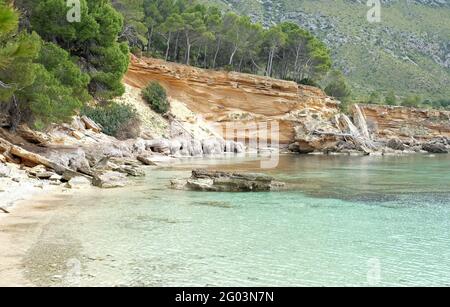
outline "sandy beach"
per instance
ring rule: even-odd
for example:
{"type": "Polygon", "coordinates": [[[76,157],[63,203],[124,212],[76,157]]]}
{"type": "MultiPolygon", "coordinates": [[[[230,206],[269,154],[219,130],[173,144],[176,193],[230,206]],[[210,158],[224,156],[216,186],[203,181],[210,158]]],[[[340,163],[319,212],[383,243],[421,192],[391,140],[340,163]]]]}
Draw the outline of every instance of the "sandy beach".
{"type": "Polygon", "coordinates": [[[61,200],[81,192],[68,189],[58,186],[45,185],[36,187],[32,180],[25,183],[24,182],[18,183],[12,181],[5,185],[6,180],[2,180],[2,203],[4,207],[9,213],[0,213],[0,286],[32,286],[23,275],[24,271],[24,266],[22,262],[27,251],[31,248],[43,231],[45,225],[49,223],[52,218],[52,213],[57,206],[61,204],[61,200]]]}

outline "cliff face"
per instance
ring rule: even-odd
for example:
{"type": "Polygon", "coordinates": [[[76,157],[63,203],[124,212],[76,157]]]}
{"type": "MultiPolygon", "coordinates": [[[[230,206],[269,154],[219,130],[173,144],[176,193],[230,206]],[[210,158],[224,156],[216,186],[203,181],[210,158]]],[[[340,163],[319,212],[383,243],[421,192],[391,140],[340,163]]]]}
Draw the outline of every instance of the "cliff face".
{"type": "MultiPolygon", "coordinates": [[[[369,129],[374,139],[384,140],[388,140],[392,138],[397,138],[405,140],[415,139],[422,142],[441,137],[450,138],[450,111],[427,110],[401,107],[380,106],[372,105],[358,105],[365,118],[369,129]]],[[[355,108],[352,113],[355,114],[355,108]]]]}
{"type": "MultiPolygon", "coordinates": [[[[268,123],[271,134],[276,127],[270,123],[278,122],[280,145],[285,147],[293,142],[296,137],[296,130],[312,130],[319,126],[323,129],[334,130],[332,120],[339,112],[339,103],[327,96],[318,88],[297,85],[296,83],[241,73],[210,71],[154,59],[142,58],[132,58],[131,66],[124,80],[126,84],[138,88],[142,88],[152,81],[157,81],[166,88],[172,105],[184,104],[189,110],[198,115],[205,121],[211,124],[217,124],[219,128],[227,125],[242,126],[263,123],[268,123]]],[[[246,141],[259,138],[256,133],[250,133],[245,136],[246,141]]],[[[266,129],[264,125],[259,125],[258,133],[264,134],[266,129]]],[[[235,137],[227,134],[226,139],[235,137]]]]}
{"type": "Polygon", "coordinates": [[[291,150],[306,153],[315,151],[336,152],[362,151],[368,153],[384,149],[393,138],[408,145],[404,148],[420,151],[423,143],[445,138],[445,146],[450,145],[450,112],[397,107],[370,105],[354,105],[351,116],[339,113],[339,103],[326,95],[320,89],[285,81],[247,74],[206,70],[155,59],[133,57],[129,70],[124,80],[128,87],[132,87],[137,91],[153,81],[157,81],[167,89],[173,115],[191,135],[199,135],[198,130],[211,134],[218,135],[226,139],[244,141],[252,147],[266,147],[265,140],[271,145],[283,148],[290,146],[291,150]],[[232,127],[232,134],[225,134],[226,127],[232,127]],[[244,135],[237,133],[239,129],[244,131],[244,135]]]}

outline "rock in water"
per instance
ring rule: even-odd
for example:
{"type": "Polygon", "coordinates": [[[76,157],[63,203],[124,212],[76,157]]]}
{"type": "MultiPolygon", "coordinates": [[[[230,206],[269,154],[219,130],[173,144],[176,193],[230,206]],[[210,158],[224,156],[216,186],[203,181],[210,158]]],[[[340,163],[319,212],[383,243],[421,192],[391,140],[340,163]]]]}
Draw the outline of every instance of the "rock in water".
{"type": "Polygon", "coordinates": [[[449,152],[445,145],[437,143],[427,143],[429,144],[425,144],[422,146],[423,150],[424,150],[430,153],[435,153],[439,154],[442,153],[447,153],[449,152]]]}
{"type": "Polygon", "coordinates": [[[230,173],[217,171],[201,170],[194,170],[190,179],[184,182],[177,180],[172,181],[172,188],[177,189],[183,189],[197,191],[220,192],[264,192],[278,190],[284,187],[284,183],[278,182],[272,177],[264,174],[248,173],[230,173]]]}

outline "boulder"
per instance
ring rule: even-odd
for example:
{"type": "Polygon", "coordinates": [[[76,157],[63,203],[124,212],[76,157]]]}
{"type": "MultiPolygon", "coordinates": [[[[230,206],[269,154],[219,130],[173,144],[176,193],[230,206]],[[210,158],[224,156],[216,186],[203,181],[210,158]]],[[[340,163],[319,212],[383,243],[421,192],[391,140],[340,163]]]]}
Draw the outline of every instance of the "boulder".
{"type": "Polygon", "coordinates": [[[203,153],[206,155],[214,155],[221,154],[225,152],[225,147],[226,145],[224,140],[222,139],[217,138],[213,137],[215,138],[211,138],[203,140],[202,143],[203,153]]]}
{"type": "Polygon", "coordinates": [[[192,141],[184,139],[181,139],[180,142],[181,145],[179,153],[182,156],[191,156],[192,150],[192,141]]]}
{"type": "Polygon", "coordinates": [[[224,152],[231,153],[243,153],[245,150],[244,146],[242,143],[233,141],[226,141],[225,144],[224,152]]]}
{"type": "Polygon", "coordinates": [[[153,156],[148,156],[147,160],[148,159],[152,164],[146,164],[149,165],[155,165],[157,166],[170,164],[175,162],[179,161],[178,159],[171,157],[163,155],[151,155],[153,156]]]}
{"type": "Polygon", "coordinates": [[[116,164],[112,162],[111,162],[109,157],[104,157],[94,165],[95,170],[100,171],[110,171],[120,166],[116,164]]]}
{"type": "Polygon", "coordinates": [[[71,169],[75,171],[78,171],[89,175],[91,171],[89,162],[86,157],[86,154],[84,150],[80,148],[67,148],[62,150],[53,150],[46,153],[45,155],[48,159],[57,163],[63,166],[71,169]]]}
{"type": "Polygon", "coordinates": [[[3,177],[9,177],[11,174],[11,168],[9,168],[6,164],[0,163],[0,178],[3,177]]]}
{"type": "Polygon", "coordinates": [[[225,146],[225,152],[230,153],[234,153],[236,149],[236,143],[233,141],[226,141],[225,146]]]}
{"type": "Polygon", "coordinates": [[[52,182],[58,182],[62,180],[62,176],[55,174],[54,174],[48,179],[52,182]]]}
{"type": "Polygon", "coordinates": [[[140,154],[141,154],[146,151],[146,147],[147,143],[146,141],[140,138],[138,138],[134,143],[132,146],[133,153],[140,154]]]}
{"type": "Polygon", "coordinates": [[[87,187],[91,185],[91,181],[90,180],[86,178],[81,176],[77,176],[72,178],[67,182],[66,187],[73,189],[79,189],[87,187]]]}
{"type": "Polygon", "coordinates": [[[146,149],[154,152],[166,154],[170,154],[170,151],[171,143],[169,140],[165,139],[158,139],[160,140],[155,140],[147,141],[146,144],[146,149]]]}
{"type": "Polygon", "coordinates": [[[244,144],[240,142],[236,142],[235,145],[235,153],[240,154],[245,152],[245,148],[244,144]]]}
{"type": "Polygon", "coordinates": [[[402,151],[406,149],[405,145],[404,144],[400,139],[394,138],[392,139],[390,139],[387,144],[387,147],[395,150],[399,150],[402,151]]]}
{"type": "Polygon", "coordinates": [[[428,143],[422,145],[423,150],[424,150],[430,153],[435,153],[439,154],[448,153],[449,151],[446,147],[446,146],[440,143],[428,143]]]}
{"type": "Polygon", "coordinates": [[[100,126],[91,119],[86,116],[82,116],[81,119],[83,123],[84,123],[86,128],[91,130],[97,133],[100,133],[102,130],[100,126]]]}
{"type": "Polygon", "coordinates": [[[93,184],[94,186],[106,189],[111,188],[113,188],[124,187],[127,183],[126,175],[122,173],[111,171],[100,174],[94,177],[93,184]]]}
{"type": "Polygon", "coordinates": [[[151,166],[155,166],[156,164],[156,163],[152,161],[152,155],[139,155],[141,156],[137,156],[137,160],[143,164],[146,165],[151,166]]]}
{"type": "Polygon", "coordinates": [[[260,192],[278,190],[285,186],[284,184],[276,181],[273,177],[263,174],[249,173],[230,173],[217,171],[201,170],[193,170],[191,178],[184,182],[184,184],[179,180],[172,181],[172,189],[183,189],[197,191],[220,192],[260,192]]]}
{"type": "Polygon", "coordinates": [[[172,155],[176,155],[180,154],[180,150],[186,146],[187,142],[184,142],[183,144],[178,140],[172,140],[170,143],[170,152],[172,155]]]}
{"type": "Polygon", "coordinates": [[[70,135],[73,137],[78,140],[79,140],[83,139],[85,135],[82,133],[78,131],[72,131],[71,130],[70,135]]]}
{"type": "Polygon", "coordinates": [[[75,116],[72,121],[70,125],[70,127],[76,130],[77,131],[84,131],[86,128],[85,124],[81,119],[79,116],[75,116]]]}
{"type": "Polygon", "coordinates": [[[192,156],[201,156],[204,154],[202,144],[202,142],[196,139],[192,139],[191,142],[189,149],[189,155],[192,156]]]}
{"type": "Polygon", "coordinates": [[[297,153],[300,152],[300,147],[298,143],[292,143],[288,146],[288,150],[291,152],[297,153]]]}
{"type": "Polygon", "coordinates": [[[137,167],[130,166],[126,165],[123,165],[113,169],[114,171],[134,177],[144,177],[146,173],[137,167]]]}
{"type": "Polygon", "coordinates": [[[53,172],[49,171],[42,165],[39,165],[35,167],[28,170],[28,174],[39,179],[48,179],[55,175],[53,172]]]}

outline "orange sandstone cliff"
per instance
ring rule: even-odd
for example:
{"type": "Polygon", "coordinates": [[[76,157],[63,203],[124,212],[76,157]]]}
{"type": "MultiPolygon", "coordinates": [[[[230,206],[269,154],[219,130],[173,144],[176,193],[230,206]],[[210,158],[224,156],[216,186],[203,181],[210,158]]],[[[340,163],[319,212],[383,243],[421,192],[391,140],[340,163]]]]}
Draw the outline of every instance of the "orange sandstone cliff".
{"type": "Polygon", "coordinates": [[[436,138],[445,137],[450,139],[450,111],[430,110],[393,106],[359,105],[372,135],[376,139],[383,139],[388,140],[392,138],[397,138],[407,140],[412,138],[424,142],[436,138]]]}
{"type": "MultiPolygon", "coordinates": [[[[320,89],[291,82],[242,73],[206,70],[156,59],[132,57],[129,70],[124,79],[125,84],[136,89],[143,89],[150,81],[157,81],[166,88],[173,109],[185,109],[199,117],[209,125],[223,128],[228,125],[248,125],[262,123],[268,123],[267,127],[273,130],[273,123],[277,123],[280,147],[292,146],[293,150],[301,152],[324,151],[339,151],[343,149],[352,149],[370,152],[385,146],[392,139],[399,139],[410,144],[425,142],[438,138],[450,138],[450,112],[396,107],[365,105],[354,105],[350,117],[339,112],[339,102],[329,97],[320,89]]],[[[259,139],[261,135],[271,137],[264,125],[258,126],[257,130],[247,134],[245,140],[259,139]]],[[[224,135],[226,139],[236,138],[234,135],[224,135]]],[[[177,110],[172,110],[175,115],[177,110]]]]}
{"type": "MultiPolygon", "coordinates": [[[[273,129],[272,122],[277,121],[279,128],[279,144],[286,146],[294,142],[296,134],[296,126],[308,123],[322,123],[323,127],[329,125],[331,129],[331,121],[339,112],[339,103],[326,95],[318,88],[307,86],[302,86],[292,82],[241,73],[206,70],[155,59],[133,57],[129,70],[124,80],[125,84],[138,88],[142,88],[152,81],[157,81],[167,89],[169,99],[173,102],[183,103],[190,110],[196,114],[201,115],[205,121],[214,124],[218,124],[224,127],[228,124],[247,124],[268,123],[268,128],[273,129]]],[[[257,135],[248,135],[249,139],[257,135]]]]}

